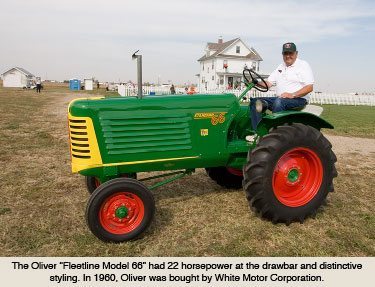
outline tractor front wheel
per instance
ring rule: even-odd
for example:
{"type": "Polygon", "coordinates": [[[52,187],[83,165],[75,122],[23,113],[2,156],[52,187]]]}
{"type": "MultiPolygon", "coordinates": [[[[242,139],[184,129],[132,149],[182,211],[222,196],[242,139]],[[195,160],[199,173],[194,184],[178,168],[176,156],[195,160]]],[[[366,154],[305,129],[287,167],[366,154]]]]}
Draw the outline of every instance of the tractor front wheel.
{"type": "Polygon", "coordinates": [[[302,222],[308,217],[316,214],[317,210],[324,202],[329,192],[333,190],[333,179],[337,174],[335,167],[336,157],[333,152],[331,143],[323,136],[321,132],[312,127],[301,124],[292,124],[278,127],[274,129],[260,140],[256,148],[249,152],[248,161],[243,170],[244,176],[244,189],[250,205],[261,217],[271,220],[275,223],[280,222],[288,224],[294,221],[302,222]]]}
{"type": "Polygon", "coordinates": [[[94,235],[103,241],[110,242],[121,242],[133,239],[140,235],[151,223],[155,209],[155,204],[153,195],[147,187],[135,179],[125,178],[118,178],[109,181],[99,186],[92,194],[88,202],[86,210],[86,218],[88,226],[94,235]]]}
{"type": "Polygon", "coordinates": [[[240,189],[242,186],[243,175],[242,174],[242,170],[240,170],[228,167],[215,167],[211,168],[206,168],[206,171],[209,177],[213,180],[219,185],[228,189],[240,189]]]}

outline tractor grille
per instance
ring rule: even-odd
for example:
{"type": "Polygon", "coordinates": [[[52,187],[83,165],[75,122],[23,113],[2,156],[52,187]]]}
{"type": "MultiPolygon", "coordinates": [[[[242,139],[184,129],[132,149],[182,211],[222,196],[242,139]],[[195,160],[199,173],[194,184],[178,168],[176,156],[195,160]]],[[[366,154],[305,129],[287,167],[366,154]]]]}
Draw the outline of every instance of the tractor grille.
{"type": "Polygon", "coordinates": [[[108,154],[113,155],[143,153],[154,152],[173,151],[188,150],[192,148],[190,136],[189,121],[191,118],[186,115],[175,115],[171,114],[163,115],[148,115],[150,116],[131,114],[131,118],[125,118],[123,112],[118,114],[107,112],[100,113],[100,119],[104,140],[108,154]]]}
{"type": "Polygon", "coordinates": [[[91,158],[90,153],[90,149],[88,136],[87,125],[86,120],[82,119],[78,120],[74,119],[69,119],[69,125],[71,145],[71,149],[72,157],[76,158],[85,159],[89,159],[91,158]]]}

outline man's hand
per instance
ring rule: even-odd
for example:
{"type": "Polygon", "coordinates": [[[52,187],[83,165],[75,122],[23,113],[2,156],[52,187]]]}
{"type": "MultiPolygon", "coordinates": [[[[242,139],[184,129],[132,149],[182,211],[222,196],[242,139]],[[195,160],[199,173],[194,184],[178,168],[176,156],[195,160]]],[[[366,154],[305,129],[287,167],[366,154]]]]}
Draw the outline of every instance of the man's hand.
{"type": "Polygon", "coordinates": [[[290,93],[284,92],[286,93],[282,93],[280,97],[283,98],[295,98],[295,94],[294,93],[290,93]]]}
{"type": "Polygon", "coordinates": [[[299,90],[293,93],[290,93],[286,92],[281,94],[280,97],[283,98],[297,98],[302,97],[313,91],[313,85],[311,84],[305,86],[299,90]]]}

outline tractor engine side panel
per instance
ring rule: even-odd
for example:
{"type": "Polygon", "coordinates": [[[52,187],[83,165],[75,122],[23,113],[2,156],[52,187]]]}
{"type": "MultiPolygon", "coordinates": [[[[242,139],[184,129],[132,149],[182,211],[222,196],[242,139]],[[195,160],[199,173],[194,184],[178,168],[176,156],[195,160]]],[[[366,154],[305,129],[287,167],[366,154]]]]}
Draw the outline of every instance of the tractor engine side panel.
{"type": "Polygon", "coordinates": [[[227,140],[227,131],[231,121],[238,111],[239,106],[234,95],[230,94],[223,95],[151,96],[140,99],[136,98],[111,98],[87,101],[88,109],[82,113],[92,119],[102,160],[102,166],[117,166],[122,173],[158,170],[167,170],[203,167],[224,164],[229,156],[226,152],[227,140]]]}

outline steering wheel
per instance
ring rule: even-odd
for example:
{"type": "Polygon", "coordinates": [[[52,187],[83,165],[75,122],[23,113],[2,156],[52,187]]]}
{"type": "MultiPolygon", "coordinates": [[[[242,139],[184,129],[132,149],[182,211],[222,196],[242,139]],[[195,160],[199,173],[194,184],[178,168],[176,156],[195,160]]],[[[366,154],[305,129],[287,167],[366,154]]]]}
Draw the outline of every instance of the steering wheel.
{"type": "Polygon", "coordinates": [[[259,91],[261,92],[265,92],[269,91],[268,86],[264,79],[257,73],[253,70],[251,70],[247,68],[246,67],[243,71],[243,75],[246,82],[248,82],[245,84],[252,83],[250,82],[254,83],[254,88],[259,91]],[[257,79],[259,77],[265,86],[258,85],[259,81],[257,79]]]}

